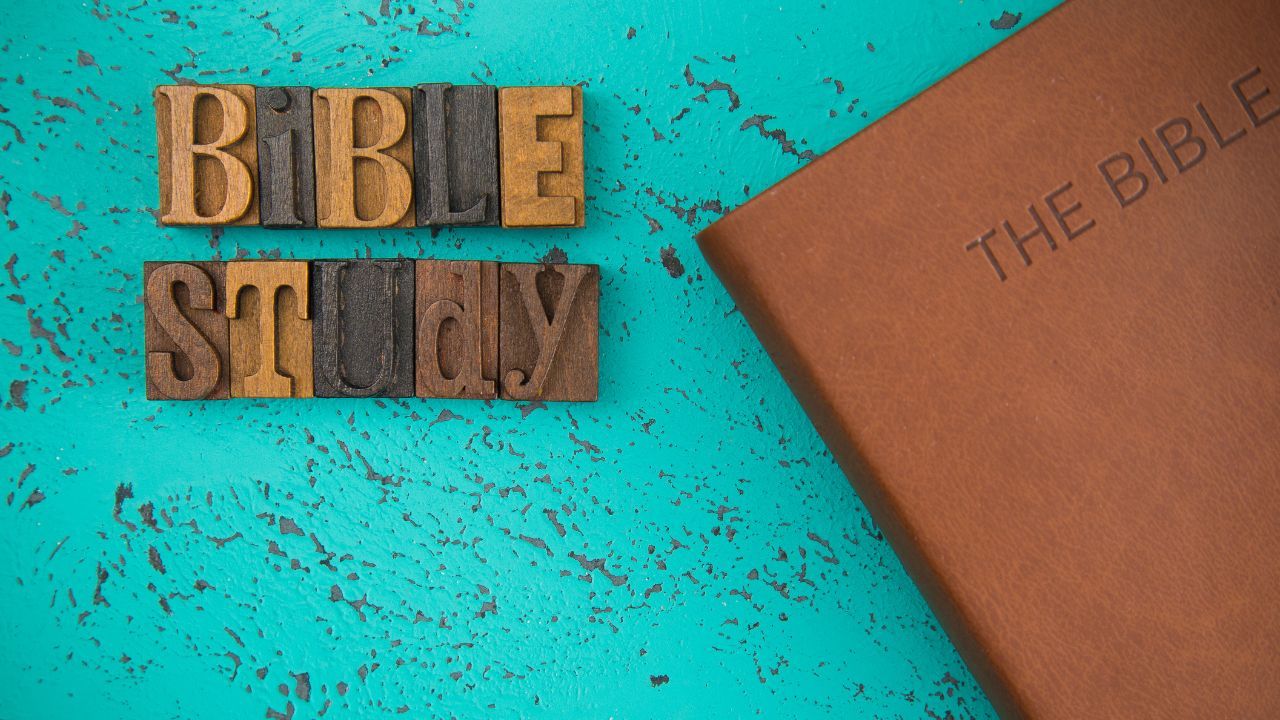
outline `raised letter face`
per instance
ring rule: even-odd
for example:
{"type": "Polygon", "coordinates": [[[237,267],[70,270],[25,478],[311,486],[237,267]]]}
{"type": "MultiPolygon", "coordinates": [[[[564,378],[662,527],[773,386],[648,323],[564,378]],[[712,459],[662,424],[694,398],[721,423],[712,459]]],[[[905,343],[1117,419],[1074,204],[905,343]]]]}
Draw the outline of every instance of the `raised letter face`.
{"type": "Polygon", "coordinates": [[[319,227],[361,228],[410,227],[415,222],[412,189],[413,148],[409,128],[410,90],[406,88],[361,89],[323,88],[314,93],[315,147],[318,222],[319,227]]]}
{"type": "Polygon", "coordinates": [[[161,222],[168,225],[249,225],[259,222],[255,190],[257,165],[254,99],[254,87],[247,85],[175,85],[157,87],[154,92],[159,160],[161,222]]]}
{"type": "Polygon", "coordinates": [[[599,269],[594,265],[502,264],[500,272],[500,359],[503,399],[533,400],[594,401],[597,395],[599,269]]]}
{"type": "Polygon", "coordinates": [[[417,265],[416,315],[417,348],[416,393],[421,397],[489,399],[495,397],[498,371],[498,264],[493,262],[429,260],[418,260],[417,265]]]}
{"type": "Polygon", "coordinates": [[[413,131],[415,174],[415,199],[418,225],[497,225],[499,214],[497,127],[497,90],[490,85],[454,86],[447,83],[419,84],[413,94],[413,131]]]}
{"type": "Polygon", "coordinates": [[[144,264],[145,308],[146,387],[147,399],[170,400],[224,399],[229,397],[229,344],[224,291],[225,263],[217,262],[178,263],[148,262],[144,264]]]}
{"type": "Polygon", "coordinates": [[[256,92],[256,118],[257,122],[261,224],[270,228],[315,227],[315,176],[311,87],[257,87],[256,92]]]}
{"type": "Polygon", "coordinates": [[[413,395],[414,374],[414,260],[355,260],[351,261],[323,261],[313,263],[312,274],[315,295],[314,362],[315,396],[320,397],[408,397],[413,395]]]}
{"type": "Polygon", "coordinates": [[[308,263],[304,261],[231,261],[226,268],[227,314],[230,319],[231,361],[231,393],[233,397],[312,397],[312,326],[308,309],[308,263]]]}
{"type": "Polygon", "coordinates": [[[576,86],[556,87],[505,87],[500,90],[499,103],[502,180],[502,224],[506,227],[582,226],[584,222],[584,176],[582,90],[576,86]]]}

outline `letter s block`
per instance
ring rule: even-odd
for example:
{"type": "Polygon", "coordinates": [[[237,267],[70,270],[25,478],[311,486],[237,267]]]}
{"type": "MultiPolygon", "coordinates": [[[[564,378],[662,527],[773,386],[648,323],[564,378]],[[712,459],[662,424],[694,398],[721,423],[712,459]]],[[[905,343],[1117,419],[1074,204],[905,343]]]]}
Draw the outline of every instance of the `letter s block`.
{"type": "Polygon", "coordinates": [[[225,313],[225,262],[145,262],[144,267],[146,378],[146,396],[153,400],[182,400],[225,399],[229,397],[229,344],[228,323],[225,313]]]}
{"type": "Polygon", "coordinates": [[[273,398],[278,397],[308,398],[313,396],[312,345],[312,323],[309,312],[309,269],[306,261],[232,261],[227,263],[226,274],[227,315],[230,319],[231,371],[231,397],[273,398]]]}
{"type": "Polygon", "coordinates": [[[576,86],[554,87],[504,87],[499,90],[502,221],[503,227],[581,227],[584,223],[584,173],[582,89],[576,86]]]}
{"type": "Polygon", "coordinates": [[[411,95],[409,88],[322,88],[315,91],[313,100],[316,174],[316,200],[319,227],[348,228],[412,227],[415,219],[413,191],[413,149],[410,117],[411,95]]]}
{"type": "Polygon", "coordinates": [[[256,192],[257,164],[254,88],[248,85],[165,85],[154,90],[160,183],[160,223],[167,225],[251,225],[259,222],[256,192]]]}

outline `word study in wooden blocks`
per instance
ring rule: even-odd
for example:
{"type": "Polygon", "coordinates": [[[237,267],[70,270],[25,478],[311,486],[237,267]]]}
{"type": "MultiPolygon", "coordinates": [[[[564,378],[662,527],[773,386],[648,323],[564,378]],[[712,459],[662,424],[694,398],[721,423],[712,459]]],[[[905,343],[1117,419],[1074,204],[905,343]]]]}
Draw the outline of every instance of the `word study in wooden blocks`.
{"type": "Polygon", "coordinates": [[[213,400],[231,398],[412,397],[566,401],[593,401],[597,398],[600,268],[581,264],[531,264],[440,260],[358,259],[313,261],[148,262],[143,265],[147,398],[163,400],[213,400]]]}

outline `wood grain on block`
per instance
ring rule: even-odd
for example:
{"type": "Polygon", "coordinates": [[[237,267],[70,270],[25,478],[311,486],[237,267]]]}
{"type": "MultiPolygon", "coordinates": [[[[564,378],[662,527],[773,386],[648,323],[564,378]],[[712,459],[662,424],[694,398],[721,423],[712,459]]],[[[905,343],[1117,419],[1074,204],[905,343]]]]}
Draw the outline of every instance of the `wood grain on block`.
{"type": "Polygon", "coordinates": [[[308,263],[304,261],[230,261],[226,269],[227,314],[230,319],[231,363],[231,393],[233,397],[289,397],[304,398],[313,396],[312,360],[312,324],[309,313],[309,282],[308,263]]]}
{"type": "Polygon", "coordinates": [[[582,90],[577,86],[551,87],[503,87],[499,92],[502,222],[505,227],[583,226],[584,222],[584,172],[582,90]]]}
{"type": "Polygon", "coordinates": [[[225,262],[145,262],[143,271],[145,314],[146,394],[148,399],[167,400],[225,399],[229,397],[229,329],[225,309],[225,262]]]}
{"type": "Polygon", "coordinates": [[[381,260],[317,261],[312,264],[314,330],[313,355],[315,397],[405,397],[414,395],[414,260],[381,260]]]}
{"type": "Polygon", "coordinates": [[[594,401],[597,396],[598,375],[599,271],[596,265],[504,264],[500,266],[499,360],[502,382],[501,395],[504,399],[531,400],[594,401]]]}
{"type": "Polygon", "coordinates": [[[313,104],[315,143],[317,215],[319,227],[359,228],[410,227],[415,222],[413,191],[413,150],[410,123],[411,91],[407,88],[322,88],[315,91],[313,104]]]}
{"type": "Polygon", "coordinates": [[[499,219],[497,116],[497,89],[491,86],[481,85],[454,86],[448,83],[419,84],[413,91],[413,128],[416,214],[418,225],[498,225],[499,219]]]}
{"type": "Polygon", "coordinates": [[[422,397],[489,399],[495,397],[498,374],[498,264],[493,262],[432,260],[419,260],[416,264],[416,297],[417,335],[416,394],[422,397]]]}
{"type": "Polygon", "coordinates": [[[316,227],[314,142],[313,135],[312,88],[301,86],[286,87],[257,87],[255,97],[258,146],[259,194],[261,225],[272,228],[316,227]]]}
{"type": "Polygon", "coordinates": [[[154,93],[160,187],[160,223],[167,225],[249,225],[259,223],[256,190],[257,154],[254,89],[251,85],[165,85],[156,87],[154,93]]]}

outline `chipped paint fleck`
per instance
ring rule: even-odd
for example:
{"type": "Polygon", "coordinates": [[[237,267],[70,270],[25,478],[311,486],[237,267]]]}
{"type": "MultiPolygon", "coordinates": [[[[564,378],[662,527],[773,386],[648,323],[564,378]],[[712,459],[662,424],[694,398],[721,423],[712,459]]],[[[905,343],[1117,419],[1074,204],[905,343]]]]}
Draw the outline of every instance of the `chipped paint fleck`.
{"type": "Polygon", "coordinates": [[[654,2],[538,3],[533,0],[385,0],[363,3],[124,3],[10,2],[0,34],[0,210],[5,232],[0,279],[0,497],[2,718],[605,717],[994,717],[983,696],[694,244],[693,233],[898,105],[937,79],[1045,11],[1054,0],[1020,0],[1015,12],[985,3],[654,2]],[[586,405],[421,400],[163,403],[144,400],[140,268],[145,259],[389,257],[395,256],[596,263],[602,267],[600,402],[586,405]],[[587,228],[580,230],[279,231],[158,227],[152,87],[167,82],[401,86],[423,81],[525,85],[582,83],[586,91],[587,228]]]}

